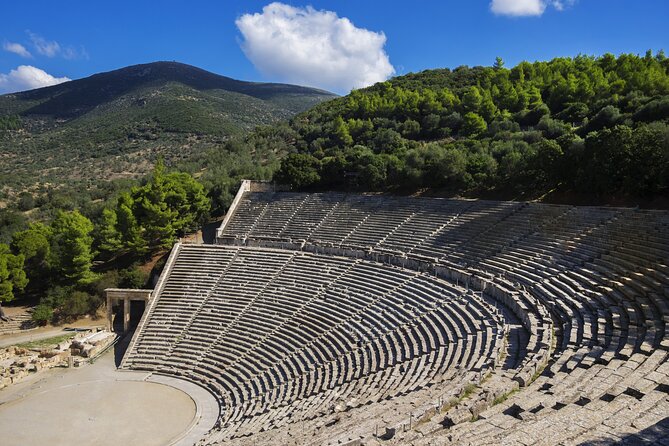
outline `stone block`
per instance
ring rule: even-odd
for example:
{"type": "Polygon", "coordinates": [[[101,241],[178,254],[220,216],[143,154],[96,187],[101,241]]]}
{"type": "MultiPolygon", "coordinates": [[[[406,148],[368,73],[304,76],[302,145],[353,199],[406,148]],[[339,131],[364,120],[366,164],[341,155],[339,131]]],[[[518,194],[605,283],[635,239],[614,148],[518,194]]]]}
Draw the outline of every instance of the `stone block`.
{"type": "Polygon", "coordinates": [[[444,426],[452,426],[471,420],[472,416],[471,412],[468,408],[464,407],[459,407],[449,411],[444,419],[444,426]]]}

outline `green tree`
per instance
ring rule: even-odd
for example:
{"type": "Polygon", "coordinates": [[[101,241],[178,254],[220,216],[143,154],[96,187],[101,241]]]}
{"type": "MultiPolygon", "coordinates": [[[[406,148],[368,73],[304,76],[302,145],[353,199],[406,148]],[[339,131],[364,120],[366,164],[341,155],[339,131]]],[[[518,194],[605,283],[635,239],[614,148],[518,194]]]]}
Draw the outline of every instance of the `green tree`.
{"type": "Polygon", "coordinates": [[[341,116],[338,116],[333,122],[333,136],[335,144],[342,146],[350,146],[353,142],[353,138],[352,138],[347,125],[341,116]]]}
{"type": "MultiPolygon", "coordinates": [[[[400,127],[400,131],[403,137],[410,139],[417,138],[420,134],[421,130],[421,126],[416,120],[408,119],[402,123],[400,127]]],[[[439,118],[437,115],[437,122],[439,118]]]]}
{"type": "MultiPolygon", "coordinates": [[[[135,213],[134,198],[128,193],[122,193],[117,200],[117,207],[115,213],[116,230],[119,235],[121,245],[123,248],[124,252],[134,252],[138,255],[144,255],[148,250],[148,246],[146,241],[143,237],[143,233],[142,228],[135,213]]],[[[115,236],[114,231],[110,235],[115,236]]]]}
{"type": "Polygon", "coordinates": [[[486,91],[483,96],[480,107],[480,114],[488,123],[494,120],[498,113],[498,108],[494,103],[491,95],[489,91],[486,91]]]}
{"type": "Polygon", "coordinates": [[[137,221],[133,209],[134,201],[130,194],[126,192],[121,194],[117,199],[115,208],[107,208],[103,210],[102,216],[97,233],[99,240],[98,246],[100,250],[107,253],[112,256],[130,253],[138,257],[147,253],[148,249],[146,242],[142,237],[142,229],[137,221]]]}
{"type": "Polygon", "coordinates": [[[23,291],[28,282],[25,272],[23,269],[24,263],[24,258],[22,254],[16,255],[12,254],[8,245],[4,244],[0,244],[0,319],[7,320],[2,307],[2,303],[9,302],[13,300],[17,291],[23,291]]]}
{"type": "Polygon", "coordinates": [[[464,121],[462,131],[464,135],[473,137],[483,133],[487,130],[487,126],[486,122],[482,117],[475,113],[470,112],[464,115],[464,121]]]}
{"type": "Polygon", "coordinates": [[[605,194],[620,192],[627,180],[628,172],[632,171],[631,166],[635,161],[634,156],[635,149],[633,131],[629,126],[617,126],[613,128],[606,128],[600,131],[589,134],[585,141],[584,163],[586,164],[589,175],[581,180],[585,190],[596,193],[605,194]]]}
{"type": "Polygon", "coordinates": [[[632,136],[634,151],[634,162],[630,164],[630,170],[626,175],[625,189],[637,195],[644,196],[666,196],[669,191],[669,124],[657,122],[652,124],[641,126],[635,129],[632,136]]]}
{"type": "Polygon", "coordinates": [[[102,218],[97,233],[100,241],[98,246],[100,250],[108,252],[113,254],[121,251],[123,247],[121,239],[121,234],[118,229],[118,219],[116,210],[108,208],[105,208],[102,213],[102,218]]]}
{"type": "Polygon", "coordinates": [[[479,151],[469,155],[467,159],[467,170],[473,179],[474,180],[474,184],[480,188],[487,188],[492,185],[496,176],[497,164],[495,160],[490,154],[483,151],[479,151]]]}
{"type": "Polygon", "coordinates": [[[14,233],[12,237],[11,248],[14,253],[23,255],[26,261],[34,261],[35,263],[47,265],[50,252],[50,246],[51,228],[40,222],[30,223],[28,229],[14,233]]]}
{"type": "Polygon", "coordinates": [[[11,248],[14,253],[23,256],[25,260],[24,270],[27,276],[30,280],[30,285],[32,289],[39,289],[49,284],[50,270],[50,263],[49,265],[51,247],[50,242],[52,232],[50,227],[42,223],[36,222],[29,225],[28,229],[14,233],[12,237],[11,248]]]}
{"type": "Polygon", "coordinates": [[[51,225],[50,256],[49,262],[58,279],[63,281],[80,285],[89,283],[96,278],[91,269],[93,256],[91,251],[91,247],[93,239],[90,235],[94,228],[92,222],[77,211],[64,212],[60,211],[51,225]]]}
{"type": "Polygon", "coordinates": [[[163,161],[159,160],[155,167],[150,180],[146,185],[140,188],[133,188],[131,193],[133,201],[133,214],[143,229],[142,233],[145,243],[151,248],[168,248],[173,244],[176,234],[175,220],[178,216],[178,211],[169,206],[167,199],[169,193],[168,180],[165,173],[165,167],[163,161]]]}
{"type": "Polygon", "coordinates": [[[474,86],[470,86],[465,92],[462,97],[462,107],[465,112],[469,112],[478,113],[480,109],[483,98],[478,87],[474,86]]]}
{"type": "Polygon", "coordinates": [[[178,234],[182,234],[188,231],[198,229],[198,226],[203,223],[211,207],[211,203],[205,192],[204,187],[189,174],[182,172],[172,172],[166,176],[165,186],[167,191],[165,198],[168,208],[174,211],[176,215],[172,223],[173,227],[178,234]]]}
{"type": "Polygon", "coordinates": [[[534,170],[533,175],[535,184],[545,189],[555,187],[562,176],[562,167],[563,153],[562,149],[558,143],[554,141],[544,139],[533,145],[534,152],[534,156],[531,163],[534,170]]]}
{"type": "Polygon", "coordinates": [[[132,188],[130,192],[119,194],[115,207],[103,210],[98,232],[99,238],[99,248],[110,255],[129,254],[140,257],[156,249],[168,248],[173,244],[176,236],[197,228],[204,220],[210,211],[211,203],[205,192],[203,185],[194,179],[190,174],[182,172],[174,172],[166,174],[164,164],[159,160],[149,181],[144,186],[132,188]]]}
{"type": "Polygon", "coordinates": [[[423,152],[424,158],[424,175],[423,184],[433,187],[445,187],[452,190],[456,190],[467,187],[469,176],[466,171],[467,163],[467,159],[466,154],[462,151],[450,146],[444,147],[435,143],[431,143],[426,145],[423,152]]]}
{"type": "Polygon", "coordinates": [[[621,116],[620,111],[616,106],[609,105],[602,108],[588,123],[585,127],[584,133],[586,133],[608,127],[612,127],[621,121],[621,116]]]}
{"type": "Polygon", "coordinates": [[[278,181],[284,184],[287,184],[297,189],[309,187],[320,181],[320,163],[318,159],[308,154],[303,154],[295,153],[289,155],[282,160],[280,168],[276,175],[278,181]]]}

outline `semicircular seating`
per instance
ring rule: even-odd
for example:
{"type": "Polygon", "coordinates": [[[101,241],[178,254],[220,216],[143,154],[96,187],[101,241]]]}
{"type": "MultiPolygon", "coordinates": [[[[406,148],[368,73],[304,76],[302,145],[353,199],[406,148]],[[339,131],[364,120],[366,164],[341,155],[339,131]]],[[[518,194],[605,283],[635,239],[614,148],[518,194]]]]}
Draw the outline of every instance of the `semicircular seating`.
{"type": "MultiPolygon", "coordinates": [[[[402,428],[388,442],[424,444],[488,444],[501,442],[524,444],[547,440],[551,444],[620,441],[652,431],[669,412],[667,355],[669,348],[669,212],[508,202],[414,198],[330,193],[246,193],[218,234],[218,243],[236,246],[259,246],[382,262],[409,270],[430,272],[458,286],[481,288],[492,284],[507,291],[485,293],[481,298],[490,305],[507,302],[501,312],[509,341],[513,341],[510,328],[522,321],[520,354],[516,345],[506,345],[505,351],[517,358],[517,363],[497,375],[510,375],[528,388],[480,408],[476,397],[450,408],[445,415],[434,415],[421,423],[421,430],[402,428]],[[548,325],[542,319],[548,311],[555,335],[550,360],[545,368],[539,359],[548,325]],[[467,414],[477,422],[460,423],[467,414]]],[[[314,438],[328,442],[343,441],[335,426],[313,431],[314,438]],[[318,438],[320,431],[333,433],[318,438]]],[[[350,440],[371,441],[378,433],[372,428],[350,440]]],[[[272,436],[255,431],[254,441],[271,442],[272,436]]],[[[496,375],[479,392],[496,385],[496,375]]],[[[390,421],[383,426],[398,427],[390,421]]]]}
{"type": "MultiPolygon", "coordinates": [[[[504,312],[511,315],[523,301],[518,291],[498,291],[498,297],[466,290],[465,284],[452,283],[425,272],[354,258],[277,249],[177,244],[121,366],[184,377],[209,388],[218,399],[221,410],[219,424],[205,442],[212,443],[239,440],[259,432],[266,432],[301,421],[318,419],[339,412],[409,395],[415,401],[431,407],[434,397],[466,382],[480,382],[506,354],[504,312]]],[[[510,371],[509,383],[526,367],[522,357],[503,366],[510,371]]],[[[521,350],[533,349],[528,339],[511,342],[521,350]]],[[[535,324],[543,317],[537,310],[535,324]]],[[[393,422],[401,423],[403,414],[393,422]]]]}

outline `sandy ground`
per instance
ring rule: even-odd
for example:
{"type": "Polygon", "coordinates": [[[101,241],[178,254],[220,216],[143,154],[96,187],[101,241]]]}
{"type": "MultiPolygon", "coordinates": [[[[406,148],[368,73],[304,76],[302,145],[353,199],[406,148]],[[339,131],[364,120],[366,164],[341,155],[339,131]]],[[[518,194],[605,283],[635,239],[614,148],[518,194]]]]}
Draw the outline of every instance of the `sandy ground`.
{"type": "Polygon", "coordinates": [[[0,391],[0,429],[3,445],[86,445],[113,446],[134,444],[150,446],[170,444],[192,428],[196,420],[196,404],[188,394],[169,385],[146,381],[149,373],[117,371],[114,365],[114,355],[111,351],[93,364],[77,369],[52,369],[0,391]]]}

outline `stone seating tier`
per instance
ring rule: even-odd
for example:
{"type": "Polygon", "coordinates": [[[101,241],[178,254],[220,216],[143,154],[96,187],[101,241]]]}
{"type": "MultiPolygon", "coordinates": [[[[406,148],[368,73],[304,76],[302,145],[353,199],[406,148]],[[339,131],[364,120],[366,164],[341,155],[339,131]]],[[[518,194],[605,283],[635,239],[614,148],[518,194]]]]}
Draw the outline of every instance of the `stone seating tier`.
{"type": "MultiPolygon", "coordinates": [[[[481,415],[495,420],[461,424],[442,433],[451,437],[448,441],[436,434],[440,442],[487,444],[526,433],[528,424],[538,432],[550,421],[579,419],[588,407],[599,408],[609,399],[623,402],[638,417],[641,409],[666,408],[667,375],[656,371],[665,367],[669,341],[666,330],[669,319],[669,213],[663,211],[500,202],[334,194],[297,194],[303,205],[283,214],[292,216],[281,231],[257,233],[251,227],[239,232],[229,225],[220,229],[218,242],[234,246],[272,247],[383,262],[419,271],[431,272],[457,283],[454,278],[474,275],[522,292],[510,305],[531,334],[524,357],[515,370],[517,381],[529,387],[481,415]],[[545,355],[547,340],[555,344],[546,368],[541,370],[533,356],[533,348],[545,355]],[[547,309],[552,323],[547,326],[540,317],[521,317],[525,307],[536,315],[547,309]],[[299,227],[299,221],[310,221],[309,226],[299,227]],[[554,331],[555,341],[544,333],[554,331]],[[328,203],[321,210],[317,203],[328,203]]],[[[595,440],[606,427],[605,409],[573,437],[556,435],[558,441],[595,440]]],[[[242,202],[287,201],[291,193],[260,196],[246,193],[242,202]]],[[[249,213],[241,207],[233,211],[230,221],[247,218],[249,213]]],[[[272,215],[253,215],[259,221],[272,215]]],[[[556,424],[566,429],[569,423],[562,421],[556,424]]],[[[425,444],[431,441],[427,434],[425,444]]]]}
{"type": "Polygon", "coordinates": [[[220,246],[176,245],[123,362],[123,366],[185,377],[208,388],[218,399],[221,411],[218,426],[202,439],[203,444],[278,444],[306,438],[313,444],[375,444],[380,425],[397,443],[454,444],[532,443],[547,438],[567,444],[619,439],[660,422],[668,410],[669,212],[508,202],[417,198],[333,193],[240,192],[216,239],[220,246]],[[621,426],[615,416],[623,410],[629,423],[621,426]],[[350,421],[344,422],[337,412],[350,411],[350,421]]]}
{"type": "MultiPolygon", "coordinates": [[[[231,246],[175,245],[174,260],[124,360],[124,367],[182,376],[208,387],[218,399],[221,407],[220,430],[212,438],[222,441],[246,435],[254,429],[269,430],[285,424],[288,408],[298,406],[310,413],[325,413],[333,399],[354,399],[357,406],[420,390],[456,372],[468,370],[481,374],[496,367],[503,355],[506,333],[500,308],[509,305],[526,312],[527,328],[536,332],[543,316],[516,293],[504,295],[506,300],[466,290],[463,286],[418,271],[358,259],[284,250],[231,246]]],[[[537,352],[535,336],[530,336],[520,349],[537,352]]],[[[525,373],[522,360],[513,375],[525,373]]]]}

